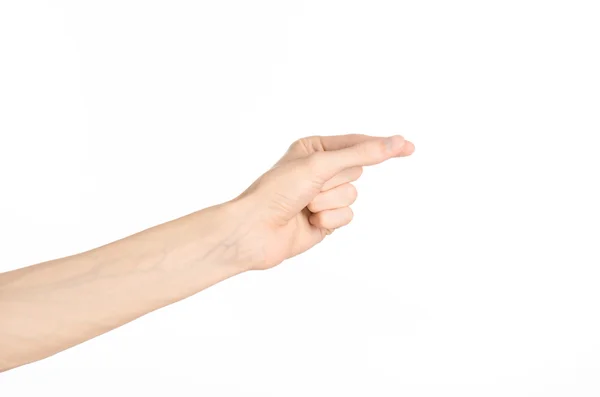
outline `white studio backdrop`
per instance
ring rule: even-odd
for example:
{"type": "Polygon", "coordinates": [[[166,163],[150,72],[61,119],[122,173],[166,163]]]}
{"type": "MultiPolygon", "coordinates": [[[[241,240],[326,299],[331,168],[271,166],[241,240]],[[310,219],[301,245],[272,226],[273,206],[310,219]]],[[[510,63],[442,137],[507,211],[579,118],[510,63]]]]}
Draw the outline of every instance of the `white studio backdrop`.
{"type": "Polygon", "coordinates": [[[311,251],[272,270],[241,275],[53,357],[0,374],[0,396],[117,396],[150,394],[181,396],[600,396],[600,212],[598,136],[600,129],[600,14],[598,1],[102,1],[0,1],[0,272],[80,252],[234,197],[277,160],[294,140],[306,135],[356,133],[380,135],[402,134],[416,144],[416,154],[366,170],[358,185],[354,221],[311,251]]]}

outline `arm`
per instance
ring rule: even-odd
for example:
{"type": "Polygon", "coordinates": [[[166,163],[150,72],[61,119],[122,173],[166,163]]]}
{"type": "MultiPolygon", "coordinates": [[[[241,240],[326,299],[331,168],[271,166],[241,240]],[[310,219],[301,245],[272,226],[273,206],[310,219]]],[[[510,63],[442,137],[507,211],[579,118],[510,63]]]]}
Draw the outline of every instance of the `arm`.
{"type": "Polygon", "coordinates": [[[392,158],[411,154],[415,146],[398,136],[389,140],[359,135],[305,138],[295,143],[281,160],[236,199],[183,217],[87,252],[0,274],[0,372],[47,357],[120,326],[145,314],[190,296],[214,284],[247,270],[270,268],[308,249],[321,241],[335,229],[350,222],[352,213],[349,207],[356,197],[356,191],[350,183],[360,176],[363,165],[373,165],[392,158]]]}
{"type": "Polygon", "coordinates": [[[0,274],[0,371],[44,358],[122,325],[144,314],[187,297],[209,286],[241,272],[242,264],[237,261],[235,247],[236,231],[232,222],[226,220],[237,218],[233,205],[224,205],[206,209],[150,229],[96,249],[76,255],[0,274]]]}

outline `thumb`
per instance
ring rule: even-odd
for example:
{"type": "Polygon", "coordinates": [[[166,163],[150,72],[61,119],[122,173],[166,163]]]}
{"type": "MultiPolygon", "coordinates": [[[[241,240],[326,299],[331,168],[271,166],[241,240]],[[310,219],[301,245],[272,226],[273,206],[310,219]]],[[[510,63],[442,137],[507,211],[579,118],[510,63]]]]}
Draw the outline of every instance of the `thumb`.
{"type": "Polygon", "coordinates": [[[378,138],[365,141],[349,147],[338,150],[313,153],[310,158],[312,171],[317,173],[319,177],[326,181],[345,169],[358,166],[367,166],[379,164],[393,157],[400,155],[406,142],[402,136],[397,135],[386,138],[378,138]]]}

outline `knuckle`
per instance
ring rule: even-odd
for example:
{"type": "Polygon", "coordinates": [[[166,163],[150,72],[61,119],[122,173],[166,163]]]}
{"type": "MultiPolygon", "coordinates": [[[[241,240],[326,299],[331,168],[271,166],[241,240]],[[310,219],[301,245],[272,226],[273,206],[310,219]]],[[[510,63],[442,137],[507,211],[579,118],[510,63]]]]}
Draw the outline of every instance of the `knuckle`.
{"type": "Polygon", "coordinates": [[[303,144],[301,139],[295,141],[290,145],[289,149],[292,150],[297,150],[301,148],[302,148],[303,144]]]}
{"type": "Polygon", "coordinates": [[[298,139],[291,144],[289,148],[289,150],[296,151],[308,152],[309,143],[310,137],[304,137],[299,139],[298,139]]]}
{"type": "Polygon", "coordinates": [[[322,145],[322,137],[318,135],[313,135],[303,138],[304,143],[307,148],[309,152],[324,151],[324,149],[322,145]]]}
{"type": "Polygon", "coordinates": [[[295,150],[299,150],[306,154],[309,154],[323,149],[320,146],[320,137],[315,135],[307,136],[299,139],[292,143],[291,149],[295,150]]]}

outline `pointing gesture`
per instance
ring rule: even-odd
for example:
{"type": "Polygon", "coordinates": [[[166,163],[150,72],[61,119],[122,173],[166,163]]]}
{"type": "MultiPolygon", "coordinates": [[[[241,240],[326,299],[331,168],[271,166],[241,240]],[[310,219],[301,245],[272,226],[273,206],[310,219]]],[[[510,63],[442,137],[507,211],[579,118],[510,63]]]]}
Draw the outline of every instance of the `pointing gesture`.
{"type": "Polygon", "coordinates": [[[349,223],[353,215],[349,206],[356,200],[357,191],[351,183],[361,176],[363,166],[375,165],[394,157],[409,156],[414,150],[413,144],[399,136],[383,138],[360,135],[312,137],[297,140],[276,164],[237,198],[148,229],[89,251],[0,274],[0,372],[47,357],[120,326],[142,315],[185,298],[223,280],[248,270],[269,268],[314,246],[334,230],[349,223]]]}
{"type": "Polygon", "coordinates": [[[399,135],[385,138],[362,135],[340,135],[342,136],[312,137],[301,139],[292,144],[288,151],[274,167],[262,176],[234,201],[245,203],[248,212],[252,212],[253,225],[248,242],[248,251],[253,253],[252,269],[265,269],[276,265],[286,259],[305,251],[321,241],[335,229],[347,225],[352,219],[353,213],[349,206],[354,203],[358,193],[351,183],[361,176],[363,166],[376,165],[394,157],[404,157],[413,153],[414,145],[399,135]]]}

